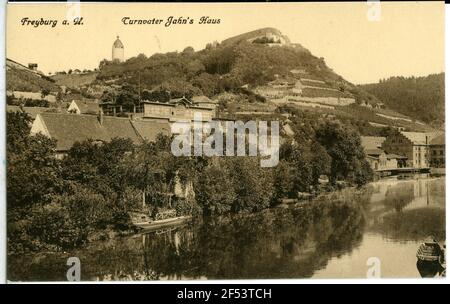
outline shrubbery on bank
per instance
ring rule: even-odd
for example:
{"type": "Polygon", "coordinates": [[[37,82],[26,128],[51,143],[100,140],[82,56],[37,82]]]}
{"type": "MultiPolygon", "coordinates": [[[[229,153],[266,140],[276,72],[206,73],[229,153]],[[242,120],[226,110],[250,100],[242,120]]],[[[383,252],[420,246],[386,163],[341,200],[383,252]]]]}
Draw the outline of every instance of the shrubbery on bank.
{"type": "Polygon", "coordinates": [[[9,253],[49,250],[63,250],[85,245],[98,231],[128,231],[132,228],[131,213],[142,210],[142,197],[150,209],[166,208],[175,209],[177,214],[193,214],[218,215],[232,213],[249,213],[256,212],[277,204],[284,198],[296,198],[299,193],[317,193],[321,191],[319,177],[326,175],[330,181],[328,189],[332,189],[342,181],[352,184],[361,185],[371,180],[371,170],[364,158],[358,133],[351,128],[338,122],[325,121],[300,113],[295,113],[293,120],[295,137],[284,139],[280,151],[280,164],[273,168],[261,168],[256,157],[175,157],[170,151],[171,138],[160,135],[156,141],[135,145],[129,140],[119,138],[103,143],[90,140],[75,144],[64,159],[57,159],[54,154],[55,142],[41,135],[30,136],[29,118],[27,114],[17,112],[7,114],[7,157],[8,247],[9,253]],[[192,187],[193,194],[182,199],[173,198],[175,184],[192,187]]]}

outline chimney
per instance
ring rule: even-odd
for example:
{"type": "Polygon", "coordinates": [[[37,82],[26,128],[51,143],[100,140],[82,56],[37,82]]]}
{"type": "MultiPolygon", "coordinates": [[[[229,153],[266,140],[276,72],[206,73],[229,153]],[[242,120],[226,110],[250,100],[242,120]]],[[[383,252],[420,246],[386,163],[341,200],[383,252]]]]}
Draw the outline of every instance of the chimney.
{"type": "Polygon", "coordinates": [[[103,125],[103,112],[100,108],[98,118],[100,125],[103,125]]]}

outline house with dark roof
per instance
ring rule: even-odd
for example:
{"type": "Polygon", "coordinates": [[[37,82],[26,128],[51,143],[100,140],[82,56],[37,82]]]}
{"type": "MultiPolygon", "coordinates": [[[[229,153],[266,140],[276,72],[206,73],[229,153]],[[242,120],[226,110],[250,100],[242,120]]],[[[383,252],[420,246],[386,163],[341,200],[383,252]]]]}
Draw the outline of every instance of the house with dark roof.
{"type": "Polygon", "coordinates": [[[31,128],[31,134],[36,134],[40,133],[51,138],[56,139],[56,152],[58,157],[63,157],[75,142],[81,142],[89,139],[106,142],[110,141],[114,138],[127,138],[131,139],[133,143],[138,144],[145,140],[153,141],[159,133],[170,135],[170,126],[166,123],[149,121],[143,122],[134,122],[127,118],[105,116],[101,114],[97,115],[49,113],[39,113],[36,117],[31,128]]]}

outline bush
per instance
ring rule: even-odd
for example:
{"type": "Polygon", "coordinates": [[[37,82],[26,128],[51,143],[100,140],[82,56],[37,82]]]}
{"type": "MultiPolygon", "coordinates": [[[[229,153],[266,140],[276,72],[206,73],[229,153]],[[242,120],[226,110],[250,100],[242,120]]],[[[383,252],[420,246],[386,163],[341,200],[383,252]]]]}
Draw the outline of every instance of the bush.
{"type": "Polygon", "coordinates": [[[103,196],[80,186],[73,186],[70,192],[60,195],[54,196],[51,203],[46,205],[37,206],[32,209],[32,221],[30,227],[29,233],[44,243],[55,245],[62,249],[70,249],[82,245],[87,241],[90,232],[104,223],[110,222],[113,217],[110,209],[106,206],[106,202],[103,196]]]}
{"type": "Polygon", "coordinates": [[[43,243],[54,245],[63,250],[70,249],[83,244],[86,242],[89,232],[89,227],[82,225],[72,218],[68,208],[58,203],[54,202],[44,206],[37,206],[32,209],[32,221],[28,229],[28,234],[43,243]]]}

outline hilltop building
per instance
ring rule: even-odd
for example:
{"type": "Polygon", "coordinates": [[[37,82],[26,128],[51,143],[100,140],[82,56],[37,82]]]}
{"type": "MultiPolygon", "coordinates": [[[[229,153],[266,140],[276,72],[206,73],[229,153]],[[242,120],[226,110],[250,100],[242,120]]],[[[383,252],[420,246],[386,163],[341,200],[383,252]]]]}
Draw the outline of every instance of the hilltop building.
{"type": "Polygon", "coordinates": [[[119,36],[117,36],[117,38],[113,44],[112,49],[112,61],[124,62],[124,46],[120,39],[119,40],[119,36]]]}
{"type": "Polygon", "coordinates": [[[28,66],[29,69],[35,71],[37,71],[38,65],[37,63],[29,63],[28,66]]]}
{"type": "Polygon", "coordinates": [[[227,39],[222,42],[222,44],[227,44],[238,43],[241,41],[246,41],[252,43],[257,43],[266,44],[270,46],[280,45],[281,46],[286,45],[290,45],[290,41],[288,37],[282,34],[278,29],[272,28],[264,28],[238,35],[227,39]]]}

